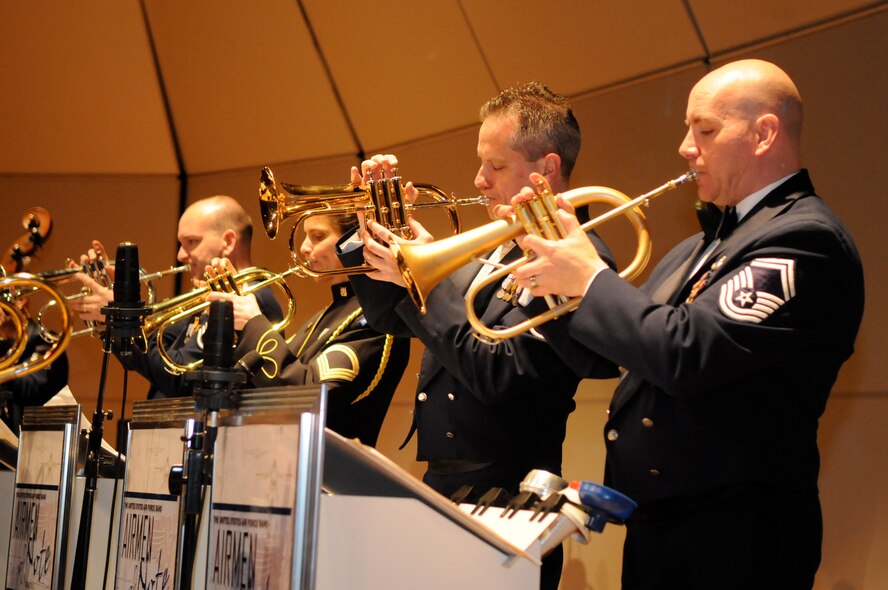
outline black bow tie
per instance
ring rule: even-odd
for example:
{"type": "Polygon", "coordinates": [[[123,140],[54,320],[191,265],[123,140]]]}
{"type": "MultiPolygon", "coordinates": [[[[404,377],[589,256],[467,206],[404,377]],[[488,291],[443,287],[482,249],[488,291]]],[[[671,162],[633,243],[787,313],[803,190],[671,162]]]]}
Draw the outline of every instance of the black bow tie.
{"type": "Polygon", "coordinates": [[[723,211],[713,204],[698,202],[696,208],[697,216],[707,242],[717,239],[724,240],[731,234],[737,225],[738,220],[735,207],[726,207],[723,211]]]}

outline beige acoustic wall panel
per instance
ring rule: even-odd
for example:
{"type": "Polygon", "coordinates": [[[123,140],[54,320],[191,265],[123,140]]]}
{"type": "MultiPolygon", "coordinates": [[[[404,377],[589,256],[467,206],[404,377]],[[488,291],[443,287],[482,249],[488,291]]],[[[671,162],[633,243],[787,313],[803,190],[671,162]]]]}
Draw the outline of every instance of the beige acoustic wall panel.
{"type": "Polygon", "coordinates": [[[476,121],[479,106],[497,91],[460,8],[460,3],[453,0],[437,2],[417,2],[409,0],[395,0],[374,5],[356,0],[332,2],[324,0],[305,0],[303,4],[317,34],[320,46],[329,63],[362,146],[391,145],[453,129],[476,121]]]}
{"type": "Polygon", "coordinates": [[[542,81],[558,92],[570,95],[629,79],[701,57],[703,51],[681,0],[594,2],[582,0],[555,2],[542,4],[531,0],[500,0],[492,1],[474,0],[463,3],[471,25],[498,84],[503,87],[534,79],[542,81]]]}
{"type": "Polygon", "coordinates": [[[888,209],[883,204],[887,180],[883,156],[888,150],[888,115],[884,98],[888,93],[888,71],[881,56],[888,55],[888,10],[749,53],[744,57],[759,57],[779,63],[793,77],[802,96],[805,110],[802,165],[809,168],[817,191],[841,218],[853,235],[863,260],[866,284],[866,304],[862,326],[856,342],[854,355],[841,371],[835,391],[888,392],[888,369],[884,361],[888,340],[888,314],[886,310],[888,287],[888,261],[884,256],[884,230],[888,221],[888,209]]]}
{"type": "Polygon", "coordinates": [[[709,52],[715,54],[749,46],[770,39],[779,37],[857,12],[861,12],[886,3],[867,0],[747,0],[741,2],[726,2],[715,0],[687,0],[699,25],[709,52]]]}
{"type": "Polygon", "coordinates": [[[147,0],[148,11],[186,171],[190,174],[238,168],[268,162],[298,160],[333,154],[354,153],[356,148],[330,83],[315,49],[297,1],[281,0],[203,2],[199,1],[171,2],[147,0]]]}
{"type": "Polygon", "coordinates": [[[139,3],[135,0],[109,2],[56,0],[45,2],[0,2],[0,172],[40,173],[175,173],[177,169],[172,141],[139,3]]]}

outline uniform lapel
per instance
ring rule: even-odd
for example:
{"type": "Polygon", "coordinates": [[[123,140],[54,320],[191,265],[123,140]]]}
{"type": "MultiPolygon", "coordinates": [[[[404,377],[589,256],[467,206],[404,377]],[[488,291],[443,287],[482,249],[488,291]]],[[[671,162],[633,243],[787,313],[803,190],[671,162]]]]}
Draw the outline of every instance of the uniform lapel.
{"type": "MultiPolygon", "coordinates": [[[[480,318],[483,323],[495,320],[503,315],[503,309],[507,308],[511,309],[513,306],[512,302],[503,300],[495,296],[495,292],[502,288],[503,282],[507,279],[502,279],[496,282],[492,282],[479,292],[474,303],[476,315],[480,318]]],[[[524,255],[523,251],[517,246],[510,249],[499,263],[507,265],[524,255]]]]}
{"type": "Polygon", "coordinates": [[[671,302],[674,296],[680,289],[692,265],[707,245],[705,239],[699,242],[692,252],[678,268],[672,273],[656,288],[651,297],[655,303],[664,303],[671,302]]]}
{"type": "MultiPolygon", "coordinates": [[[[680,279],[685,277],[705,246],[705,241],[701,241],[685,262],[671,274],[657,287],[652,296],[655,302],[669,302],[672,306],[684,301],[681,297],[707,269],[712,269],[712,275],[708,282],[712,282],[716,278],[717,272],[723,265],[712,268],[730,250],[731,246],[744,243],[746,237],[751,235],[759,228],[774,218],[799,198],[815,194],[807,170],[802,170],[769,194],[748,213],[729,237],[715,248],[709,258],[693,276],[684,281],[680,279]],[[657,299],[666,295],[666,300],[657,299]]],[[[611,417],[629,401],[645,382],[643,378],[636,373],[628,372],[622,378],[615,392],[611,405],[611,417]]],[[[736,270],[732,265],[731,270],[736,270]]]]}

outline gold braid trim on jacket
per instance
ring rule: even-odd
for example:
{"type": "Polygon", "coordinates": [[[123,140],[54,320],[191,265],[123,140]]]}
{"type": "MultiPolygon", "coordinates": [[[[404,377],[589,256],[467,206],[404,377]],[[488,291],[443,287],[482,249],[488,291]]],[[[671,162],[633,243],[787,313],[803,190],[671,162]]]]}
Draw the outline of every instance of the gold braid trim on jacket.
{"type": "Polygon", "coordinates": [[[351,402],[353,404],[368,396],[378,384],[384,373],[389,359],[394,336],[390,334],[386,334],[381,361],[375,376],[366,390],[351,402]]]}
{"type": "MultiPolygon", "coordinates": [[[[354,404],[368,396],[378,384],[383,375],[389,359],[394,336],[386,333],[380,364],[374,377],[366,390],[356,397],[351,403],[354,404]]],[[[362,307],[358,307],[355,312],[349,315],[344,322],[339,325],[327,341],[324,346],[328,345],[345,330],[348,325],[362,314],[362,307]]]]}
{"type": "MultiPolygon", "coordinates": [[[[376,387],[383,376],[389,360],[394,337],[390,334],[386,334],[380,363],[375,375],[366,389],[351,402],[353,404],[367,397],[376,387]]],[[[324,345],[324,349],[334,340],[356,319],[363,313],[362,307],[358,307],[355,311],[348,316],[333,332],[324,345]]],[[[310,329],[299,351],[301,352],[314,330],[314,328],[323,316],[323,311],[319,316],[314,325],[310,329]]],[[[257,351],[263,347],[263,339],[272,331],[270,330],[261,337],[257,347],[257,351]]],[[[263,356],[267,359],[271,361],[275,364],[274,375],[268,378],[272,378],[278,374],[277,363],[270,357],[263,356]]]]}

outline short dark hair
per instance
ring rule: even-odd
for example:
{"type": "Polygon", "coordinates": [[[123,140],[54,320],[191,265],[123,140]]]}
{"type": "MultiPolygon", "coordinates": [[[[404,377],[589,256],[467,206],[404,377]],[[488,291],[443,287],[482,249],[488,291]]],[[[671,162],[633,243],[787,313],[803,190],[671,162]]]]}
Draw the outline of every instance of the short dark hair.
{"type": "Polygon", "coordinates": [[[561,173],[566,182],[569,178],[577,159],[581,142],[581,137],[579,125],[566,97],[553,92],[546,86],[538,82],[529,82],[504,90],[481,107],[480,116],[482,122],[490,116],[513,115],[517,117],[518,128],[512,139],[512,148],[522,153],[527,161],[534,161],[550,153],[557,153],[561,159],[561,173]]]}

